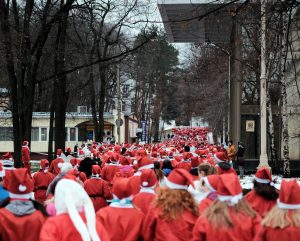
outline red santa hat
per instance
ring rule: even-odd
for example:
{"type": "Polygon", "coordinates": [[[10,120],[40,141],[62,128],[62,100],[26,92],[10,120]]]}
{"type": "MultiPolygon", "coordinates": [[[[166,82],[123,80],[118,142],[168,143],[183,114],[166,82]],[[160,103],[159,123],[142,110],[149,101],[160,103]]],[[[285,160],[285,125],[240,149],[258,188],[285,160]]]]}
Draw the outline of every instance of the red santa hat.
{"type": "Polygon", "coordinates": [[[156,175],[153,170],[149,169],[143,169],[145,170],[141,170],[140,183],[142,187],[150,187],[154,188],[155,187],[157,183],[157,179],[156,175]]]}
{"type": "Polygon", "coordinates": [[[208,175],[210,176],[203,177],[204,182],[206,186],[211,192],[215,192],[216,191],[218,186],[219,180],[220,175],[208,175]]]}
{"type": "Polygon", "coordinates": [[[263,167],[259,168],[256,172],[255,177],[254,175],[254,180],[259,183],[267,184],[270,183],[272,184],[272,176],[269,168],[265,167],[263,167]]]}
{"type": "Polygon", "coordinates": [[[70,147],[69,146],[66,150],[66,152],[71,153],[72,152],[70,147]]]}
{"type": "Polygon", "coordinates": [[[4,177],[5,175],[5,169],[4,171],[1,161],[0,164],[0,178],[4,177]]]}
{"type": "Polygon", "coordinates": [[[24,146],[28,146],[29,144],[29,142],[25,140],[24,140],[22,144],[24,146]]]}
{"type": "Polygon", "coordinates": [[[235,205],[236,204],[241,200],[243,196],[242,192],[242,188],[238,179],[237,175],[231,173],[229,174],[225,174],[219,175],[219,182],[217,188],[218,200],[222,202],[226,202],[231,206],[235,205]]]}
{"type": "Polygon", "coordinates": [[[32,193],[34,189],[34,185],[32,180],[28,173],[27,169],[25,168],[19,168],[17,169],[12,170],[6,175],[5,180],[5,186],[7,190],[9,193],[9,197],[12,198],[25,199],[29,199],[32,195],[32,193]]]}
{"type": "Polygon", "coordinates": [[[225,162],[229,161],[229,159],[227,155],[225,154],[227,153],[221,152],[216,152],[214,155],[215,162],[218,163],[225,162]]]}
{"type": "Polygon", "coordinates": [[[42,159],[40,162],[40,166],[41,170],[44,170],[49,167],[49,161],[45,159],[42,159]]]}
{"type": "Polygon", "coordinates": [[[101,170],[100,166],[96,165],[92,165],[92,177],[97,178],[99,178],[101,174],[101,170]]]}
{"type": "Polygon", "coordinates": [[[137,162],[138,170],[149,169],[154,168],[153,160],[152,160],[147,157],[143,157],[145,158],[141,158],[137,160],[137,162]]]}
{"type": "Polygon", "coordinates": [[[197,168],[199,165],[199,160],[197,156],[195,156],[191,158],[191,168],[197,168]]]}
{"type": "Polygon", "coordinates": [[[119,155],[116,153],[112,153],[112,155],[110,157],[110,161],[113,162],[118,162],[119,160],[119,155]]]}
{"type": "Polygon", "coordinates": [[[8,152],[2,156],[2,164],[4,169],[14,169],[14,161],[12,156],[10,152],[8,152]]]}
{"type": "Polygon", "coordinates": [[[70,161],[70,163],[74,168],[77,164],[77,159],[76,158],[72,158],[70,161]]]}
{"type": "Polygon", "coordinates": [[[57,154],[59,156],[63,153],[62,150],[63,149],[57,149],[56,155],[57,154]]]}
{"type": "Polygon", "coordinates": [[[120,145],[116,145],[114,148],[114,151],[119,154],[121,154],[121,146],[120,145]]]}
{"type": "Polygon", "coordinates": [[[189,185],[192,185],[194,188],[193,178],[191,174],[187,171],[185,169],[181,169],[177,168],[179,169],[175,169],[171,172],[166,180],[166,184],[168,188],[173,189],[180,189],[187,190],[189,185]]]}
{"type": "Polygon", "coordinates": [[[118,179],[114,180],[114,184],[112,190],[112,194],[113,192],[114,197],[120,200],[128,200],[132,199],[132,190],[130,187],[130,179],[126,178],[116,178],[118,179]]]}
{"type": "Polygon", "coordinates": [[[95,211],[92,202],[90,198],[82,186],[75,181],[70,179],[63,179],[59,181],[55,189],[55,193],[54,200],[57,214],[67,213],[76,229],[79,233],[83,241],[100,241],[99,235],[96,230],[96,222],[95,211]],[[78,213],[84,210],[84,214],[86,219],[86,224],[78,213]]]}
{"type": "Polygon", "coordinates": [[[295,179],[288,181],[283,179],[281,183],[281,185],[279,197],[277,201],[277,207],[283,209],[300,209],[300,187],[296,179],[295,179]]]}

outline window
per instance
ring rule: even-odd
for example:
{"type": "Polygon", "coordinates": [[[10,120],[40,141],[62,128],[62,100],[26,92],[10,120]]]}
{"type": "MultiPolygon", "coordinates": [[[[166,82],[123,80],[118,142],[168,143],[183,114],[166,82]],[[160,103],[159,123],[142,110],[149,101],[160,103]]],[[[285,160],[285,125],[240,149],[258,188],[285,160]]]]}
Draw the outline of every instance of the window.
{"type": "Polygon", "coordinates": [[[41,128],[41,141],[47,141],[48,138],[47,137],[48,133],[47,130],[48,132],[47,128],[41,128]]]}
{"type": "Polygon", "coordinates": [[[31,132],[31,140],[34,141],[39,141],[39,128],[37,127],[32,127],[31,132]]]}
{"type": "Polygon", "coordinates": [[[0,141],[12,141],[13,139],[13,128],[11,127],[0,127],[0,141]]]}
{"type": "Polygon", "coordinates": [[[76,128],[70,128],[70,141],[76,141],[76,128]]]}

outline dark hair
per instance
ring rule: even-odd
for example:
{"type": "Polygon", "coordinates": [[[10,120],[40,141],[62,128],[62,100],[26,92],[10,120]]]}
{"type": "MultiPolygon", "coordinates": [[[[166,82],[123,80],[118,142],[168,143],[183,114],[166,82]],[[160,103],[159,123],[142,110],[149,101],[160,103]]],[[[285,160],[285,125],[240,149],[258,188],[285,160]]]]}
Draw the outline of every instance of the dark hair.
{"type": "Polygon", "coordinates": [[[89,157],[88,157],[84,159],[80,162],[78,170],[81,172],[84,172],[88,178],[91,176],[92,172],[92,165],[94,165],[97,163],[89,157]]]}
{"type": "Polygon", "coordinates": [[[191,174],[194,176],[198,176],[198,167],[194,167],[196,168],[191,168],[190,173],[191,174]]]}
{"type": "Polygon", "coordinates": [[[160,166],[160,162],[158,161],[154,161],[154,171],[157,177],[158,182],[159,181],[163,180],[164,176],[164,172],[161,170],[160,166]]]}
{"type": "Polygon", "coordinates": [[[260,183],[255,180],[254,181],[254,189],[258,195],[263,197],[264,198],[268,200],[275,200],[277,199],[279,195],[277,190],[276,190],[274,186],[272,186],[268,183],[269,184],[260,183]]]}
{"type": "Polygon", "coordinates": [[[163,161],[162,169],[169,169],[173,170],[174,168],[172,165],[171,161],[167,159],[163,161]]]}
{"type": "Polygon", "coordinates": [[[231,140],[229,140],[228,143],[233,143],[233,141],[231,140]]]}
{"type": "Polygon", "coordinates": [[[34,200],[30,199],[30,200],[33,204],[34,208],[42,213],[45,217],[49,217],[49,215],[46,210],[46,207],[40,203],[34,200]]]}
{"type": "Polygon", "coordinates": [[[186,152],[190,152],[190,148],[187,144],[185,147],[184,145],[184,151],[186,152]]]}
{"type": "Polygon", "coordinates": [[[127,149],[124,147],[122,147],[121,151],[121,155],[124,155],[126,153],[127,149]]]}

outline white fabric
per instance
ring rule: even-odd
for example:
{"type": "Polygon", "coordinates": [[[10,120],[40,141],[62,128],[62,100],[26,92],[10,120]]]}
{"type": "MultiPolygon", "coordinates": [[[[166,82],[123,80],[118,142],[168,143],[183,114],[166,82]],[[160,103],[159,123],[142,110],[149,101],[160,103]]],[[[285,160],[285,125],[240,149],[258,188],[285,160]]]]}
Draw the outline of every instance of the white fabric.
{"type": "Polygon", "coordinates": [[[254,178],[257,182],[265,184],[267,184],[271,182],[269,179],[262,179],[255,176],[254,177],[254,178]]]}
{"type": "Polygon", "coordinates": [[[131,204],[125,204],[127,203],[123,204],[123,203],[112,202],[110,205],[110,207],[121,208],[133,208],[133,205],[131,204]]]}
{"type": "Polygon", "coordinates": [[[177,189],[186,190],[188,189],[188,185],[180,185],[172,182],[167,179],[166,180],[166,186],[171,189],[177,189]]]}
{"type": "Polygon", "coordinates": [[[214,153],[213,157],[214,155],[215,161],[216,163],[220,163],[225,161],[220,160],[214,153]]]}
{"type": "Polygon", "coordinates": [[[280,202],[279,198],[278,200],[277,198],[277,204],[278,208],[285,209],[300,209],[300,204],[289,204],[280,202]]]}
{"type": "Polygon", "coordinates": [[[137,169],[140,170],[149,169],[154,168],[154,164],[152,163],[147,165],[146,165],[139,168],[137,169]]]}
{"type": "Polygon", "coordinates": [[[16,194],[9,192],[9,196],[10,198],[21,199],[30,199],[32,197],[32,193],[20,194],[16,194]]]}
{"type": "Polygon", "coordinates": [[[216,191],[210,184],[207,178],[208,177],[204,177],[203,179],[205,183],[205,184],[207,187],[211,192],[215,192],[216,191]]]}
{"type": "Polygon", "coordinates": [[[141,193],[148,193],[155,194],[154,187],[141,187],[140,192],[141,193]]]}
{"type": "Polygon", "coordinates": [[[5,170],[1,170],[3,171],[0,171],[0,177],[4,177],[5,175],[5,170]]]}
{"type": "Polygon", "coordinates": [[[241,192],[240,194],[232,196],[228,195],[218,195],[218,200],[222,202],[229,202],[230,205],[234,205],[238,203],[240,199],[241,200],[243,198],[243,194],[241,192]]]}
{"type": "Polygon", "coordinates": [[[188,192],[190,192],[193,196],[197,204],[200,204],[201,201],[207,197],[207,195],[211,192],[203,192],[199,189],[200,185],[200,181],[198,180],[194,181],[194,183],[195,188],[191,185],[190,184],[188,188],[188,192]]]}

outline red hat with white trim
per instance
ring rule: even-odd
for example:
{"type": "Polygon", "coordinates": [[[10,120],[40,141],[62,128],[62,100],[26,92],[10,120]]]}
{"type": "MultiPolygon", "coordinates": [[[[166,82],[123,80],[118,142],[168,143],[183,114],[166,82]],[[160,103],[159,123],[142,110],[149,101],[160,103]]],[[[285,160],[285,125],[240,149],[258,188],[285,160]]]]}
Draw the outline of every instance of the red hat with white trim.
{"type": "Polygon", "coordinates": [[[184,169],[183,169],[177,168],[179,169],[175,169],[171,172],[166,180],[166,185],[171,189],[180,189],[187,190],[189,185],[192,185],[194,188],[193,178],[191,174],[187,171],[184,169]]]}
{"type": "Polygon", "coordinates": [[[40,162],[40,167],[43,171],[44,170],[49,167],[49,161],[45,159],[42,159],[40,162]]]}
{"type": "Polygon", "coordinates": [[[269,168],[265,167],[263,167],[259,168],[256,172],[255,177],[254,175],[254,180],[258,182],[258,183],[262,183],[267,184],[272,182],[272,176],[269,168]]]}
{"type": "Polygon", "coordinates": [[[214,155],[215,162],[218,163],[225,162],[229,161],[229,159],[227,155],[225,154],[227,153],[221,152],[216,152],[214,155]]]}
{"type": "Polygon", "coordinates": [[[98,177],[96,178],[100,177],[101,173],[101,169],[100,166],[96,165],[92,165],[92,177],[98,177]]]}
{"type": "Polygon", "coordinates": [[[283,209],[300,209],[300,187],[298,183],[295,179],[288,181],[283,179],[281,183],[281,185],[279,197],[277,200],[277,207],[283,209]]]}
{"type": "Polygon", "coordinates": [[[153,187],[153,188],[155,187],[157,183],[157,179],[156,175],[153,170],[149,169],[143,169],[145,170],[141,170],[140,183],[142,187],[153,187]]]}
{"type": "Polygon", "coordinates": [[[211,192],[215,192],[216,191],[218,186],[219,180],[220,175],[209,175],[205,177],[203,177],[203,181],[204,180],[206,186],[211,192]]]}
{"type": "Polygon", "coordinates": [[[130,187],[130,179],[126,178],[117,178],[114,182],[114,184],[112,190],[113,195],[117,197],[119,200],[129,198],[132,194],[132,189],[130,187]]]}
{"type": "Polygon", "coordinates": [[[242,192],[242,188],[238,179],[237,175],[231,173],[229,174],[225,174],[219,175],[219,182],[217,188],[218,200],[222,202],[228,202],[228,204],[232,206],[236,204],[241,200],[243,196],[242,192]]]}
{"type": "Polygon", "coordinates": [[[5,169],[4,171],[1,161],[0,164],[0,177],[4,177],[5,175],[5,169]]]}
{"type": "Polygon", "coordinates": [[[138,170],[149,169],[154,168],[153,160],[152,160],[147,157],[143,157],[145,158],[141,158],[137,160],[137,162],[138,170]]]}
{"type": "Polygon", "coordinates": [[[198,156],[195,156],[191,158],[191,168],[197,168],[199,165],[199,161],[198,156]]]}
{"type": "Polygon", "coordinates": [[[28,173],[27,169],[25,168],[19,168],[17,169],[11,170],[7,176],[6,174],[5,181],[6,185],[5,186],[7,190],[9,193],[9,197],[12,198],[16,198],[29,199],[31,196],[31,194],[34,189],[34,185],[32,180],[28,173]]]}
{"type": "Polygon", "coordinates": [[[28,146],[29,144],[29,142],[25,140],[26,141],[23,141],[22,145],[24,146],[28,146]]]}

